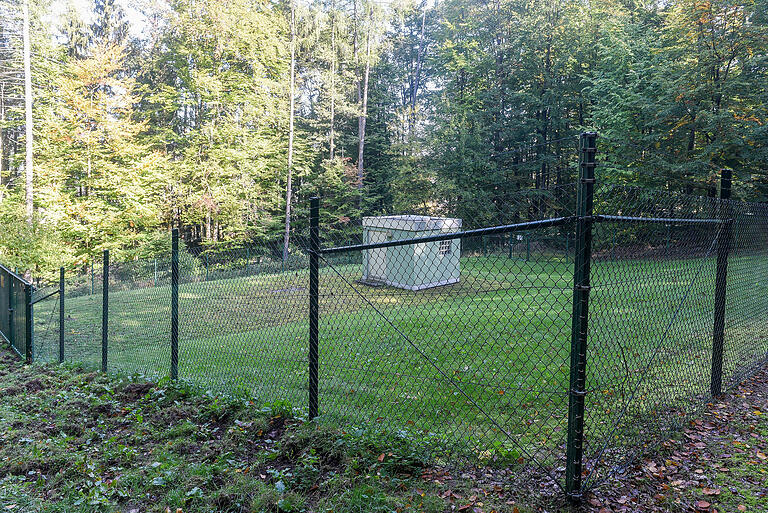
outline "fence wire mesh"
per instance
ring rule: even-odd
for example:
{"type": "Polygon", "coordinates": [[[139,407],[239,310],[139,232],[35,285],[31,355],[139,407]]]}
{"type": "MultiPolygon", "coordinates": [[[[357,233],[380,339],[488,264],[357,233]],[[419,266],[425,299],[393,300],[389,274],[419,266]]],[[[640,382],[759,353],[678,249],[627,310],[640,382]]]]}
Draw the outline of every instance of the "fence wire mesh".
{"type": "MultiPolygon", "coordinates": [[[[407,428],[434,441],[446,453],[472,455],[475,459],[550,464],[559,459],[567,413],[567,396],[572,290],[572,258],[562,226],[528,231],[423,243],[357,252],[357,261],[351,264],[347,255],[324,257],[320,283],[320,387],[321,411],[337,418],[377,424],[393,429],[407,428]],[[522,255],[515,251],[521,232],[525,240],[537,240],[522,255]]],[[[400,224],[439,223],[440,219],[385,220],[381,235],[373,235],[373,226],[368,233],[369,241],[390,240],[434,233],[435,229],[415,233],[386,227],[390,220],[400,224]]]]}
{"type": "Polygon", "coordinates": [[[27,282],[19,275],[4,266],[0,266],[0,335],[20,357],[26,358],[31,345],[30,334],[27,329],[28,312],[26,307],[29,300],[27,296],[27,282]]]}
{"type": "MultiPolygon", "coordinates": [[[[79,267],[66,272],[64,283],[65,314],[63,328],[59,318],[60,299],[58,293],[50,295],[59,288],[59,272],[39,276],[33,297],[34,307],[35,361],[44,362],[59,361],[60,343],[59,331],[64,330],[63,351],[65,360],[77,362],[93,368],[99,368],[101,360],[101,348],[103,289],[103,268],[100,262],[79,267]]],[[[154,326],[141,324],[140,338],[153,331],[154,326]]],[[[127,322],[137,325],[139,321],[135,319],[127,322]]]]}
{"type": "Polygon", "coordinates": [[[60,300],[58,294],[59,283],[56,276],[52,275],[36,279],[32,299],[33,303],[34,337],[34,360],[40,362],[52,362],[59,361],[60,323],[59,313],[60,309],[60,300]]]}
{"type": "Polygon", "coordinates": [[[287,401],[297,405],[306,404],[307,362],[307,257],[299,251],[294,251],[286,261],[281,258],[282,244],[275,243],[257,247],[238,248],[225,251],[193,251],[180,260],[179,314],[179,377],[204,387],[259,398],[266,402],[287,401]],[[184,265],[184,258],[194,260],[193,264],[184,265]]]}
{"type": "Polygon", "coordinates": [[[586,486],[599,479],[603,470],[610,470],[628,460],[628,452],[642,450],[644,444],[685,423],[684,415],[708,396],[710,388],[717,245],[725,226],[721,223],[704,222],[718,218],[717,202],[703,198],[664,195],[633,188],[604,186],[596,189],[595,210],[597,214],[626,216],[637,220],[618,219],[597,223],[594,228],[590,315],[589,350],[585,429],[586,486]]]}
{"type": "MultiPolygon", "coordinates": [[[[432,449],[435,456],[474,462],[538,467],[559,481],[564,471],[569,408],[574,292],[576,184],[510,194],[475,221],[441,206],[429,215],[375,216],[351,220],[321,214],[318,307],[318,393],[321,421],[407,433],[432,449]]],[[[728,240],[722,375],[724,387],[734,384],[767,359],[768,349],[768,206],[671,194],[621,186],[595,186],[584,430],[584,487],[591,487],[653,441],[684,425],[711,395],[718,261],[728,240]]],[[[178,379],[215,391],[244,395],[258,402],[285,401],[304,409],[308,405],[310,305],[309,239],[303,228],[292,239],[288,258],[283,258],[283,241],[224,250],[217,247],[180,248],[178,287],[178,379]]],[[[109,370],[158,377],[171,373],[171,254],[161,258],[113,264],[109,274],[109,370]]],[[[102,270],[68,271],[65,287],[64,357],[98,366],[101,360],[102,270]]],[[[36,304],[35,323],[39,360],[53,360],[58,356],[57,297],[36,304]]]]}

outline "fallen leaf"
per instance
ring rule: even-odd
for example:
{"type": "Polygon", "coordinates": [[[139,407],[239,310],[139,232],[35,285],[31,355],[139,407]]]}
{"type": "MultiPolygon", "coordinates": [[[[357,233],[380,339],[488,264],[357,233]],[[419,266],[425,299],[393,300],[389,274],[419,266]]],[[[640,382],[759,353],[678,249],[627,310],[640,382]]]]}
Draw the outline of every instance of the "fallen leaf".
{"type": "Polygon", "coordinates": [[[705,501],[701,500],[703,501],[697,501],[696,504],[697,509],[703,510],[707,510],[709,509],[711,505],[709,502],[705,501]]]}
{"type": "Polygon", "coordinates": [[[704,488],[703,489],[703,493],[706,495],[719,495],[721,492],[721,490],[716,488],[710,488],[706,487],[704,488]]]}

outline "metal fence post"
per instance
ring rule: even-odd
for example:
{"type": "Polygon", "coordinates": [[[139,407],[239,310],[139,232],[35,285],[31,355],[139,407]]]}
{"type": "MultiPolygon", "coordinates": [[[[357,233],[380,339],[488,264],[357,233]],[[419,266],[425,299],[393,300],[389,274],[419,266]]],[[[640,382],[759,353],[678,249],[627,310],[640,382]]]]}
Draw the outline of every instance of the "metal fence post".
{"type": "Polygon", "coordinates": [[[59,292],[59,303],[60,301],[59,310],[59,361],[60,363],[64,362],[65,355],[64,352],[65,328],[65,271],[64,267],[60,267],[59,292]]]}
{"type": "Polygon", "coordinates": [[[34,360],[34,339],[33,316],[33,305],[32,301],[33,285],[28,283],[24,285],[25,303],[25,356],[27,364],[32,364],[34,360]]]}
{"type": "Polygon", "coordinates": [[[14,302],[14,282],[12,277],[9,273],[7,276],[8,280],[8,328],[9,326],[8,336],[9,342],[12,348],[18,353],[15,343],[15,326],[14,319],[15,315],[14,302]]]}
{"type": "Polygon", "coordinates": [[[309,253],[310,261],[309,292],[309,418],[312,419],[318,416],[319,354],[319,253],[320,249],[319,232],[319,197],[311,197],[310,202],[310,249],[309,253]]]}
{"type": "Polygon", "coordinates": [[[570,376],[566,465],[566,491],[572,499],[577,500],[581,498],[584,434],[584,415],[585,409],[588,321],[593,211],[594,176],[597,134],[593,132],[581,133],[579,141],[579,177],[577,199],[573,301],[570,376]]]}
{"type": "Polygon", "coordinates": [[[722,373],[724,345],[725,312],[727,296],[727,279],[728,257],[730,251],[732,228],[731,209],[728,201],[731,195],[731,173],[729,169],[723,169],[721,177],[720,198],[721,200],[718,205],[718,213],[723,222],[720,228],[717,244],[716,275],[715,288],[713,336],[711,375],[711,383],[710,390],[713,397],[719,396],[722,392],[722,373]]]}
{"type": "Polygon", "coordinates": [[[107,372],[108,360],[108,323],[109,301],[109,250],[104,250],[103,255],[103,293],[102,316],[102,359],[101,368],[102,372],[107,372]]]}
{"type": "Polygon", "coordinates": [[[92,259],[90,263],[91,291],[91,295],[94,295],[95,291],[94,282],[94,264],[92,259]]]}
{"type": "Polygon", "coordinates": [[[173,229],[172,234],[171,284],[171,379],[178,380],[178,305],[179,283],[179,233],[178,229],[173,229]]]}

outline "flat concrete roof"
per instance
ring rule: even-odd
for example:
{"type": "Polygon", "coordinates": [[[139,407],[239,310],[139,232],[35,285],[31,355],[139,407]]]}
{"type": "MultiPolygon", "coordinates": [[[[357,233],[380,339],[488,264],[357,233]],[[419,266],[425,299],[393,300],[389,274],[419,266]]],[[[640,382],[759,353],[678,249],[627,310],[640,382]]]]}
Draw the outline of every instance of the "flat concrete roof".
{"type": "Polygon", "coordinates": [[[371,228],[393,229],[397,230],[418,232],[439,230],[444,231],[455,231],[460,230],[462,223],[462,219],[417,215],[391,215],[387,216],[369,216],[363,217],[362,223],[364,227],[371,228]]]}

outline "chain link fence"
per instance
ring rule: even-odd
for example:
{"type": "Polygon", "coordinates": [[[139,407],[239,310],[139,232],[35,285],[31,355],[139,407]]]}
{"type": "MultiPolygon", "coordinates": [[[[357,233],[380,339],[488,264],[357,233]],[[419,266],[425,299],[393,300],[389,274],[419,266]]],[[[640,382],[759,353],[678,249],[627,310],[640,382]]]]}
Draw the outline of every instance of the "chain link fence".
{"type": "MultiPolygon", "coordinates": [[[[154,377],[172,376],[205,389],[239,395],[261,402],[285,401],[326,422],[403,433],[430,449],[437,458],[542,469],[574,496],[595,485],[655,439],[686,424],[713,394],[740,381],[767,359],[768,340],[768,206],[594,183],[594,139],[582,137],[578,161],[558,163],[565,177],[578,173],[578,181],[531,191],[522,190],[494,199],[474,220],[466,210],[444,205],[420,214],[341,220],[327,217],[318,203],[292,238],[290,256],[283,259],[283,240],[233,249],[179,247],[178,252],[159,258],[66,272],[63,282],[64,314],[61,318],[61,295],[54,295],[35,303],[35,356],[40,361],[77,360],[112,371],[154,377]]],[[[57,275],[43,278],[56,290],[57,275]]],[[[49,293],[42,286],[34,293],[41,299],[49,293]]]]}

